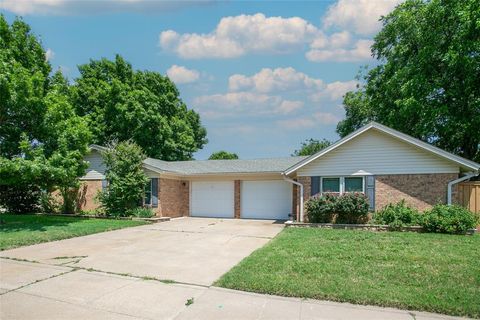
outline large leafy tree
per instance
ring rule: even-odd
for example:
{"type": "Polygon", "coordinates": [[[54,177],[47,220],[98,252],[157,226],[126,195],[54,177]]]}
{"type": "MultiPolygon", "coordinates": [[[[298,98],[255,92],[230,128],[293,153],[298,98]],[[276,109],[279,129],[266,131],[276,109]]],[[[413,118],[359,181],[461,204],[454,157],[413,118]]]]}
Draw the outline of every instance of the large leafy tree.
{"type": "Polygon", "coordinates": [[[310,138],[301,143],[301,145],[300,149],[295,150],[292,156],[307,156],[312,155],[327,147],[331,145],[330,141],[326,139],[319,140],[311,138],[310,138]]]}
{"type": "Polygon", "coordinates": [[[83,159],[91,136],[86,121],[75,114],[75,110],[69,101],[69,85],[59,71],[50,78],[51,68],[41,44],[25,22],[17,18],[10,26],[2,15],[0,18],[0,187],[2,195],[0,205],[12,211],[19,212],[36,211],[40,202],[40,191],[58,189],[63,197],[63,212],[73,212],[74,191],[78,185],[78,178],[83,175],[86,167],[83,159]]]}
{"type": "Polygon", "coordinates": [[[104,145],[113,140],[125,141],[130,139],[139,145],[148,156],[166,160],[186,160],[191,159],[194,152],[201,148],[206,142],[206,129],[201,125],[199,116],[194,110],[189,110],[179,97],[179,93],[173,82],[156,72],[142,71],[133,70],[131,65],[118,55],[113,62],[106,59],[92,60],[87,64],[79,66],[80,76],[76,81],[73,93],[73,102],[79,115],[84,116],[88,119],[95,143],[104,145]]]}
{"type": "Polygon", "coordinates": [[[364,84],[356,91],[347,93],[344,99],[346,118],[338,124],[337,131],[342,137],[372,120],[377,121],[464,157],[480,161],[480,2],[476,0],[451,1],[447,0],[407,0],[382,19],[383,28],[375,38],[372,53],[380,63],[368,72],[364,72],[364,84]]]}
{"type": "Polygon", "coordinates": [[[234,160],[239,158],[237,154],[235,153],[228,152],[223,150],[216,152],[214,152],[210,155],[209,160],[234,160]]]}
{"type": "Polygon", "coordinates": [[[17,18],[10,26],[4,17],[0,14],[0,155],[9,158],[16,156],[20,153],[20,143],[23,139],[22,135],[26,135],[28,140],[33,141],[40,138],[44,133],[42,123],[47,107],[44,100],[49,84],[49,75],[51,68],[46,59],[45,52],[37,38],[31,31],[29,26],[21,20],[17,18]]]}

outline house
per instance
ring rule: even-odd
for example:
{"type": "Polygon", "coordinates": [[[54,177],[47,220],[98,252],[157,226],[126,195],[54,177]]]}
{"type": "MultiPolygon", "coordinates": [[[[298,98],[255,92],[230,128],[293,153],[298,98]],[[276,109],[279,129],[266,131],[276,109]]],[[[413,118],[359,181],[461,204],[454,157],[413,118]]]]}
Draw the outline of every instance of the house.
{"type": "MultiPolygon", "coordinates": [[[[324,192],[362,192],[367,194],[371,211],[380,209],[389,203],[404,199],[412,206],[420,210],[425,210],[435,204],[455,201],[456,184],[479,174],[480,164],[460,157],[375,122],[372,122],[312,156],[248,160],[222,160],[178,161],[170,162],[149,158],[144,161],[144,171],[151,180],[145,191],[144,204],[152,207],[158,216],[180,217],[184,216],[265,219],[288,219],[292,217],[303,220],[303,202],[313,195],[324,192]]],[[[83,179],[84,185],[83,210],[95,209],[94,196],[106,184],[101,156],[102,147],[93,145],[86,159],[91,163],[83,179]]]]}

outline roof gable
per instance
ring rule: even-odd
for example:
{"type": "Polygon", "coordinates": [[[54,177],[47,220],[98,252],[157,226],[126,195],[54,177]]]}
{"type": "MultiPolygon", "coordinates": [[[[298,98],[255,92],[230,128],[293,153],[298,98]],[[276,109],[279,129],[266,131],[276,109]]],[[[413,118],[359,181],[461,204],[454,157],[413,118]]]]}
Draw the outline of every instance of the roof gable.
{"type": "Polygon", "coordinates": [[[374,122],[372,122],[361,128],[319,152],[305,159],[294,165],[285,171],[286,176],[287,175],[291,174],[301,168],[339,148],[341,146],[361,135],[370,130],[374,130],[406,143],[419,149],[430,153],[448,161],[454,163],[465,171],[478,171],[480,168],[480,164],[474,162],[452,154],[429,144],[390,128],[374,122]]]}

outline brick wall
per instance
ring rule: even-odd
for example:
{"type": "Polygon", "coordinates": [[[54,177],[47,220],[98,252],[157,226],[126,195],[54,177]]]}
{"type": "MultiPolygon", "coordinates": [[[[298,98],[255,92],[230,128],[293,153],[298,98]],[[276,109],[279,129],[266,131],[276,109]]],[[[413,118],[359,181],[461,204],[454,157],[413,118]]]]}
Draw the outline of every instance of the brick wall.
{"type": "Polygon", "coordinates": [[[78,194],[77,202],[77,206],[79,210],[89,211],[97,209],[99,207],[99,203],[95,199],[98,192],[102,190],[102,180],[85,180],[81,182],[78,194]]]}
{"type": "Polygon", "coordinates": [[[153,208],[157,216],[178,217],[189,215],[189,181],[159,178],[158,197],[158,208],[153,208]]]}
{"type": "MultiPolygon", "coordinates": [[[[447,188],[448,182],[458,178],[458,174],[400,174],[398,175],[377,175],[375,178],[375,204],[376,210],[380,210],[386,205],[390,203],[395,203],[403,199],[411,206],[420,210],[425,210],[430,208],[437,203],[446,203],[447,195],[447,188]]],[[[456,198],[454,193],[453,199],[456,198]]]]}
{"type": "MultiPolygon", "coordinates": [[[[303,185],[303,191],[304,203],[310,198],[311,188],[311,178],[309,177],[297,177],[296,180],[303,185]]],[[[295,218],[295,219],[299,219],[300,197],[300,188],[296,186],[292,189],[294,189],[293,204],[293,209],[294,209],[293,213],[292,213],[295,218]]],[[[306,212],[304,212],[304,218],[305,222],[307,220],[306,216],[306,212]]]]}
{"type": "Polygon", "coordinates": [[[240,208],[241,202],[241,181],[239,180],[235,180],[234,183],[234,218],[241,218],[241,206],[240,208]]]}

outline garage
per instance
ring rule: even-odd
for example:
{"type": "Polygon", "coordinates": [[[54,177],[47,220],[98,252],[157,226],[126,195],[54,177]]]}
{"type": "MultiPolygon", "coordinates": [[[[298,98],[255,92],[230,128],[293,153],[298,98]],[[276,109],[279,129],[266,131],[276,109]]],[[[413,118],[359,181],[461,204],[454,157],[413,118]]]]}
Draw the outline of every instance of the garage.
{"type": "Polygon", "coordinates": [[[193,181],[191,184],[191,216],[200,217],[230,218],[234,217],[234,181],[193,181]]]}
{"type": "Polygon", "coordinates": [[[267,180],[263,181],[241,181],[241,218],[260,219],[270,219],[287,220],[292,211],[292,187],[291,183],[281,180],[267,180]]]}

